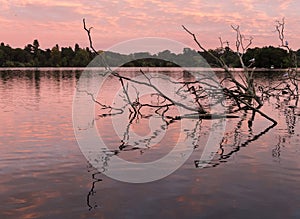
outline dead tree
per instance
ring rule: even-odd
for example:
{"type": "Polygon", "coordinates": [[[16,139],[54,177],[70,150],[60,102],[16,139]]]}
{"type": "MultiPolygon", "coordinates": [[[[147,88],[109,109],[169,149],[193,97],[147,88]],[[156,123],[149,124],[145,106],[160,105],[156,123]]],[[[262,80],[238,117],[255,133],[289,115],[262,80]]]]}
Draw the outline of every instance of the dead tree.
{"type": "MultiPolygon", "coordinates": [[[[263,104],[260,97],[256,93],[253,76],[254,71],[256,67],[250,67],[253,65],[246,66],[243,59],[243,55],[252,43],[253,37],[247,38],[241,34],[239,25],[231,28],[236,32],[236,53],[239,58],[241,64],[243,68],[242,74],[236,73],[228,67],[227,63],[222,59],[222,56],[218,57],[202,46],[196,35],[184,26],[182,26],[187,33],[192,36],[195,42],[202,51],[208,54],[215,59],[221,68],[225,71],[227,75],[220,83],[223,88],[224,93],[228,99],[232,100],[239,108],[233,112],[241,110],[248,109],[258,113],[265,118],[269,120],[275,124],[277,124],[277,121],[265,114],[260,109],[263,104]],[[223,85],[227,82],[233,86],[227,87],[223,85]],[[241,81],[240,83],[239,78],[241,81]]],[[[224,45],[221,39],[221,47],[224,45]]]]}
{"type": "MultiPolygon", "coordinates": [[[[226,74],[220,81],[216,81],[212,78],[207,77],[200,80],[178,80],[164,79],[176,87],[174,93],[183,99],[189,96],[191,99],[190,105],[176,99],[163,92],[154,82],[155,76],[150,74],[146,74],[141,69],[139,73],[142,79],[134,79],[119,71],[113,70],[108,66],[102,53],[99,53],[93,46],[91,34],[91,29],[86,26],[85,20],[83,20],[84,28],[88,36],[90,46],[94,53],[101,56],[105,65],[107,71],[115,80],[119,81],[122,92],[121,98],[123,98],[124,105],[119,108],[98,101],[92,94],[85,91],[100,108],[106,112],[101,114],[100,117],[115,116],[122,114],[127,110],[129,111],[128,123],[125,129],[123,137],[120,144],[116,150],[106,151],[106,159],[110,156],[114,156],[123,151],[140,149],[141,151],[146,149],[157,136],[160,130],[155,130],[149,139],[144,139],[144,148],[140,148],[139,142],[131,142],[130,135],[130,128],[134,122],[154,115],[146,115],[142,109],[150,109],[166,123],[159,128],[166,129],[170,125],[180,119],[197,119],[195,126],[186,134],[194,139],[193,145],[196,150],[200,135],[197,131],[200,129],[202,120],[216,118],[236,118],[236,113],[242,112],[243,117],[238,124],[234,134],[242,132],[240,131],[242,124],[246,124],[247,114],[251,117],[247,122],[250,133],[252,137],[245,141],[241,141],[240,136],[234,135],[233,143],[234,149],[225,154],[223,148],[225,143],[221,141],[220,148],[220,161],[230,158],[231,155],[238,152],[241,147],[245,147],[265,134],[277,124],[275,120],[261,110],[265,94],[269,97],[277,92],[279,93],[286,90],[298,97],[298,79],[289,73],[289,77],[287,78],[294,87],[283,87],[289,84],[286,80],[277,87],[271,88],[257,87],[254,80],[254,60],[248,65],[245,64],[244,55],[249,47],[252,45],[253,37],[247,38],[241,33],[239,26],[231,26],[236,35],[235,49],[230,49],[235,52],[238,57],[243,70],[240,74],[233,71],[224,60],[222,56],[216,56],[211,51],[206,49],[197,38],[196,35],[184,26],[184,30],[191,36],[200,49],[215,59],[221,68],[223,68],[226,74]],[[220,103],[232,106],[226,115],[213,116],[210,112],[206,102],[211,97],[215,100],[215,104],[220,103]],[[259,134],[253,135],[252,130],[252,123],[254,122],[256,113],[260,115],[273,123],[259,134]],[[143,86],[152,89],[153,93],[152,96],[155,101],[147,102],[142,102],[138,86],[143,86]],[[183,108],[190,113],[176,116],[167,114],[175,107],[183,108]],[[220,98],[221,94],[216,94],[216,91],[220,91],[225,98],[220,98]],[[206,87],[210,87],[210,89],[203,89],[206,87]]],[[[278,32],[282,47],[286,48],[291,55],[292,49],[285,43],[284,28],[284,21],[278,22],[276,28],[278,32]]],[[[221,46],[221,50],[225,50],[224,45],[229,48],[229,43],[219,38],[221,46]]],[[[293,69],[288,71],[297,72],[297,64],[293,69]]],[[[224,137],[224,141],[232,137],[229,135],[224,137]]]]}
{"type": "MultiPolygon", "coordinates": [[[[141,109],[147,107],[156,108],[155,113],[161,113],[162,116],[172,107],[176,106],[182,108],[203,118],[208,118],[212,116],[205,107],[203,102],[204,102],[210,97],[214,95],[215,97],[216,90],[218,90],[217,86],[218,82],[211,78],[206,77],[200,80],[190,82],[182,81],[168,81],[177,87],[177,91],[174,93],[183,96],[187,96],[191,97],[193,101],[192,106],[177,100],[167,95],[158,88],[152,81],[153,77],[145,74],[141,69],[139,73],[143,76],[143,80],[139,80],[133,79],[117,71],[113,71],[107,64],[104,56],[101,56],[106,68],[112,76],[118,79],[122,87],[124,96],[124,100],[130,108],[131,121],[141,115],[141,109]],[[141,103],[138,92],[137,91],[133,100],[129,93],[129,84],[133,87],[137,85],[141,85],[152,89],[154,93],[153,94],[161,98],[156,104],[145,103],[141,103]],[[212,90],[207,90],[203,89],[205,84],[210,86],[212,90]]],[[[93,50],[96,55],[101,55],[93,46],[91,31],[92,28],[88,28],[86,25],[85,18],[83,21],[84,29],[87,33],[91,49],[93,50]]],[[[94,97],[91,98],[104,109],[114,110],[114,107],[110,106],[106,106],[100,102],[96,102],[94,97]]],[[[177,116],[171,119],[176,119],[181,118],[177,116]]],[[[123,109],[119,109],[118,112],[122,112],[123,109]]],[[[111,115],[111,111],[110,113],[104,115],[111,115]]],[[[246,89],[243,85],[240,86],[246,89]]]]}
{"type": "Polygon", "coordinates": [[[280,43],[279,47],[286,49],[289,54],[290,60],[292,67],[288,68],[284,78],[283,79],[283,84],[285,84],[291,96],[292,96],[296,99],[295,106],[298,106],[299,96],[299,89],[298,85],[299,79],[297,74],[298,72],[298,62],[296,52],[292,50],[290,46],[288,41],[285,36],[285,18],[281,18],[283,19],[281,21],[277,20],[276,23],[275,27],[277,34],[278,32],[278,37],[280,41],[280,43]],[[292,87],[288,85],[291,83],[292,87]]]}

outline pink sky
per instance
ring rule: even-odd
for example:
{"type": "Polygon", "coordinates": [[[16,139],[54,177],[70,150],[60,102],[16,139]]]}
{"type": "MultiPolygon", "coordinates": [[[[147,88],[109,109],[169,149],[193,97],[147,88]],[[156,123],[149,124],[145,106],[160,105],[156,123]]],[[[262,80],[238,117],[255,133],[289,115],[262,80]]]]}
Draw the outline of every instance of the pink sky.
{"type": "Polygon", "coordinates": [[[152,0],[98,0],[90,1],[74,0],[70,1],[62,0],[0,0],[0,14],[1,36],[0,41],[15,47],[21,47],[38,39],[42,48],[51,48],[57,43],[61,46],[73,46],[78,43],[82,46],[88,46],[88,39],[82,28],[82,18],[86,18],[89,26],[93,26],[93,36],[96,49],[105,49],[123,41],[143,37],[162,37],[181,42],[193,47],[194,45],[190,37],[182,30],[181,25],[185,25],[196,34],[205,46],[209,48],[215,48],[219,46],[218,36],[234,44],[234,33],[229,26],[239,24],[245,36],[254,36],[253,46],[259,46],[269,45],[278,46],[279,42],[274,29],[275,20],[285,17],[286,21],[286,36],[292,49],[300,49],[300,1],[292,0],[181,0],[172,1],[152,0]]]}

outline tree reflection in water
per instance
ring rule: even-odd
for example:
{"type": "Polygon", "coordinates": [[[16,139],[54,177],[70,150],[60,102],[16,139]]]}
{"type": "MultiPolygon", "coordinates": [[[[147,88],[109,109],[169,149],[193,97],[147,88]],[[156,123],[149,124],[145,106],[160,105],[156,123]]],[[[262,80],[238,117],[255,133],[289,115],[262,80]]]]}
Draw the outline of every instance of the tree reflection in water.
{"type": "MultiPolygon", "coordinates": [[[[101,174],[106,171],[109,166],[110,158],[114,156],[118,156],[131,151],[138,151],[142,154],[146,153],[164,133],[168,128],[184,119],[190,122],[190,127],[184,130],[186,138],[192,139],[192,146],[194,149],[194,154],[198,152],[200,147],[199,144],[200,139],[207,130],[203,129],[203,121],[208,118],[182,117],[167,116],[166,110],[155,114],[155,118],[161,120],[161,125],[150,133],[150,135],[144,138],[136,139],[131,138],[132,132],[132,125],[142,119],[148,119],[154,116],[153,114],[144,114],[139,111],[134,117],[129,117],[122,138],[117,146],[113,149],[109,150],[105,149],[99,157],[99,162],[102,163],[102,170],[98,171],[90,166],[88,170],[92,172],[92,179],[91,188],[87,195],[87,205],[90,211],[99,205],[91,200],[96,193],[96,187],[97,183],[102,181],[101,174]]],[[[207,162],[206,168],[211,168],[216,167],[224,163],[229,161],[233,154],[237,154],[241,149],[246,147],[268,133],[272,129],[277,125],[274,123],[266,127],[262,130],[258,132],[254,127],[255,122],[259,120],[255,111],[246,108],[239,111],[240,115],[239,118],[227,118],[232,125],[231,130],[226,129],[218,150],[214,155],[214,159],[208,162],[201,160],[194,160],[195,167],[198,168],[203,162],[207,162]]],[[[278,141],[272,150],[271,156],[279,160],[281,153],[281,148],[285,145],[288,138],[295,134],[295,127],[298,114],[297,115],[298,94],[292,92],[287,95],[284,91],[286,86],[282,82],[279,87],[277,84],[273,90],[269,84],[268,91],[260,84],[261,97],[263,101],[269,103],[282,112],[285,118],[287,135],[278,134],[278,141]]],[[[97,120],[105,119],[108,114],[104,112],[97,120]]],[[[113,116],[111,113],[109,116],[113,116]]]]}
{"type": "MultiPolygon", "coordinates": [[[[220,149],[216,152],[213,160],[209,162],[205,168],[211,168],[220,165],[225,162],[234,154],[239,152],[243,147],[247,147],[250,143],[256,141],[262,136],[268,133],[268,131],[275,127],[275,124],[273,124],[257,134],[252,134],[252,128],[250,124],[252,124],[254,117],[252,116],[247,120],[248,113],[245,111],[241,118],[237,123],[237,126],[231,131],[226,131],[221,143],[220,144],[220,149]],[[247,124],[249,129],[247,135],[242,129],[242,124],[247,124]],[[246,135],[249,138],[244,139],[246,135]],[[232,140],[232,143],[229,142],[232,140]]],[[[89,208],[89,210],[95,209],[99,205],[91,200],[96,193],[96,185],[102,181],[101,174],[106,171],[109,166],[109,161],[112,156],[118,156],[122,153],[138,150],[142,154],[147,152],[147,149],[151,149],[151,142],[155,140],[159,136],[158,134],[172,124],[178,122],[177,120],[172,121],[170,120],[166,126],[161,126],[161,130],[156,130],[152,133],[151,137],[145,138],[144,141],[140,140],[138,144],[135,145],[129,144],[130,132],[129,133],[131,123],[128,124],[123,138],[120,142],[118,149],[112,150],[104,150],[99,162],[102,162],[102,170],[100,171],[94,168],[89,164],[88,168],[92,175],[92,179],[91,188],[87,195],[87,205],[89,208]]],[[[198,120],[194,120],[194,127],[189,130],[185,130],[186,132],[186,137],[192,139],[194,150],[196,154],[199,147],[199,141],[203,133],[201,133],[201,126],[203,119],[198,120]]],[[[197,169],[201,163],[206,161],[195,160],[194,163],[197,169]]]]}

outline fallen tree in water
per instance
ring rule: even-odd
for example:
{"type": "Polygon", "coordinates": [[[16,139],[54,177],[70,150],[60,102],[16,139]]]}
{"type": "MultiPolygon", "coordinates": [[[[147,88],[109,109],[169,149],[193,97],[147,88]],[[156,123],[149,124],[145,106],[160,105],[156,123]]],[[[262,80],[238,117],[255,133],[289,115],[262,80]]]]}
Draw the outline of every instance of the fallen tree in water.
{"type": "MultiPolygon", "coordinates": [[[[250,143],[258,139],[277,125],[277,121],[272,117],[272,112],[263,112],[263,106],[268,99],[275,98],[279,102],[282,97],[289,101],[291,109],[295,109],[298,105],[298,86],[297,63],[282,74],[282,81],[277,85],[266,86],[257,82],[255,76],[255,59],[246,59],[245,54],[252,44],[253,37],[246,38],[242,33],[239,26],[231,26],[236,35],[235,45],[234,49],[229,48],[229,43],[220,39],[220,47],[218,56],[205,48],[194,33],[184,26],[182,27],[193,39],[199,49],[199,54],[205,53],[215,60],[225,72],[215,77],[212,70],[202,70],[202,72],[195,72],[183,68],[181,71],[182,77],[177,78],[140,69],[133,76],[120,69],[113,69],[107,64],[105,52],[98,52],[93,46],[91,31],[83,20],[84,29],[88,36],[91,48],[105,66],[105,70],[101,73],[104,78],[107,74],[110,80],[119,83],[121,91],[118,96],[121,100],[121,104],[115,105],[107,99],[98,97],[86,90],[80,90],[91,97],[94,102],[99,106],[101,112],[99,118],[123,115],[128,115],[126,127],[118,149],[111,151],[105,151],[108,157],[116,155],[122,151],[140,150],[142,154],[149,146],[158,137],[161,130],[165,130],[172,124],[180,120],[192,120],[196,122],[187,135],[194,138],[194,148],[198,147],[197,143],[199,136],[197,134],[203,120],[216,120],[235,119],[239,122],[235,130],[234,143],[235,149],[225,155],[222,151],[224,144],[229,141],[229,135],[225,135],[219,146],[222,155],[220,159],[226,159],[250,143]],[[152,136],[139,142],[130,140],[130,128],[139,121],[153,117],[159,118],[163,123],[158,130],[153,131],[152,136]],[[244,70],[238,72],[234,71],[222,56],[229,50],[235,53],[244,70]],[[267,128],[257,134],[253,134],[252,129],[257,114],[271,123],[267,128]],[[240,136],[241,127],[243,123],[247,124],[251,137],[243,142],[240,136]],[[163,81],[173,89],[171,93],[166,92],[157,81],[163,81]],[[143,98],[142,89],[152,90],[147,98],[143,98]],[[218,105],[226,111],[218,111],[218,105]],[[182,111],[176,110],[179,107],[182,111]]],[[[284,21],[277,26],[281,42],[284,43],[284,21]]],[[[291,60],[295,57],[290,47],[284,46],[291,54],[291,60]]],[[[201,166],[198,161],[196,166],[201,166]]]]}
{"type": "MultiPolygon", "coordinates": [[[[275,120],[260,110],[263,104],[260,95],[258,97],[253,76],[255,68],[253,60],[249,65],[246,65],[243,57],[247,49],[251,46],[253,38],[245,38],[241,32],[239,26],[231,27],[236,33],[236,53],[243,68],[242,72],[235,73],[229,68],[227,63],[223,60],[222,55],[218,57],[203,47],[194,34],[184,26],[183,27],[186,32],[192,36],[194,40],[201,50],[214,58],[225,71],[224,77],[216,81],[216,78],[210,77],[208,73],[202,76],[201,80],[187,81],[168,81],[175,86],[180,85],[175,92],[184,99],[188,97],[193,99],[193,104],[190,105],[177,100],[163,93],[152,81],[156,78],[140,70],[140,74],[143,76],[143,80],[135,80],[119,72],[113,70],[108,66],[103,53],[98,53],[93,44],[91,34],[91,29],[86,26],[85,20],[83,20],[84,28],[87,33],[89,40],[91,49],[102,58],[103,63],[106,65],[106,69],[110,74],[118,79],[122,85],[125,104],[130,112],[130,122],[142,115],[141,110],[146,107],[150,107],[155,108],[155,112],[163,117],[172,106],[180,107],[192,112],[196,112],[199,118],[210,118],[212,113],[208,111],[212,104],[216,104],[220,103],[225,107],[231,110],[226,111],[227,116],[216,114],[216,117],[225,117],[229,118],[228,114],[232,114],[246,110],[250,110],[259,114],[263,117],[269,120],[274,124],[278,124],[275,120]],[[136,97],[132,98],[128,90],[130,86],[140,85],[153,88],[153,95],[156,95],[159,100],[155,104],[145,103],[141,103],[138,91],[134,92],[136,97]],[[208,107],[206,103],[208,99],[211,101],[208,107]]],[[[224,48],[224,43],[220,37],[221,48],[220,46],[220,53],[230,49],[228,46],[224,48]]],[[[106,107],[101,106],[104,109],[108,109],[112,110],[112,106],[106,107]]],[[[181,117],[176,115],[173,119],[181,117]]]]}

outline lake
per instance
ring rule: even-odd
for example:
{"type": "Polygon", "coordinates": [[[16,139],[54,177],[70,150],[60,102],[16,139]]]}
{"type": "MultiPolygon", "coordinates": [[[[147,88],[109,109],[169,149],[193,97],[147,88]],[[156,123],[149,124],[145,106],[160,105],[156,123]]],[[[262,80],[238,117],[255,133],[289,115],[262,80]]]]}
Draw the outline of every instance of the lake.
{"type": "MultiPolygon", "coordinates": [[[[238,118],[226,119],[226,127],[222,142],[209,163],[202,169],[197,165],[210,134],[212,121],[193,119],[173,122],[167,128],[160,118],[147,116],[141,117],[138,122],[129,123],[122,120],[122,115],[115,115],[113,120],[108,116],[99,116],[110,112],[95,107],[94,118],[88,118],[83,126],[74,125],[72,117],[73,103],[81,95],[74,97],[82,69],[7,69],[0,71],[0,154],[0,218],[221,218],[300,218],[300,127],[299,123],[300,109],[291,107],[288,99],[278,102],[275,98],[266,100],[262,110],[279,122],[275,127],[267,120],[257,115],[250,130],[247,122],[252,114],[240,113],[238,118]],[[113,179],[100,172],[88,162],[77,142],[83,132],[95,127],[108,148],[100,162],[104,171],[112,165],[112,158],[118,157],[131,162],[140,163],[151,162],[161,158],[168,154],[177,142],[187,149],[178,148],[179,154],[192,148],[192,153],[179,168],[166,177],[146,183],[129,183],[113,179]],[[182,128],[188,137],[184,138],[179,134],[182,128]]],[[[123,97],[118,91],[117,81],[107,79],[99,95],[107,98],[106,105],[114,97],[123,97]]],[[[267,84],[275,84],[278,77],[264,74],[256,78],[258,83],[267,84]]],[[[86,106],[79,104],[76,109],[83,115],[88,110],[86,106]]],[[[163,70],[165,74],[176,78],[181,73],[163,70]]],[[[91,77],[87,82],[89,86],[97,86],[91,77]]],[[[161,87],[168,87],[168,83],[164,81],[161,87]]],[[[176,110],[172,109],[169,114],[177,114],[176,110]]],[[[137,74],[127,69],[129,75],[137,74]]],[[[148,95],[144,95],[145,100],[150,100],[148,95]]],[[[121,165],[120,171],[127,171],[121,165]]],[[[161,69],[153,69],[157,73],[161,69]]],[[[137,165],[136,172],[140,171],[137,165]]]]}

